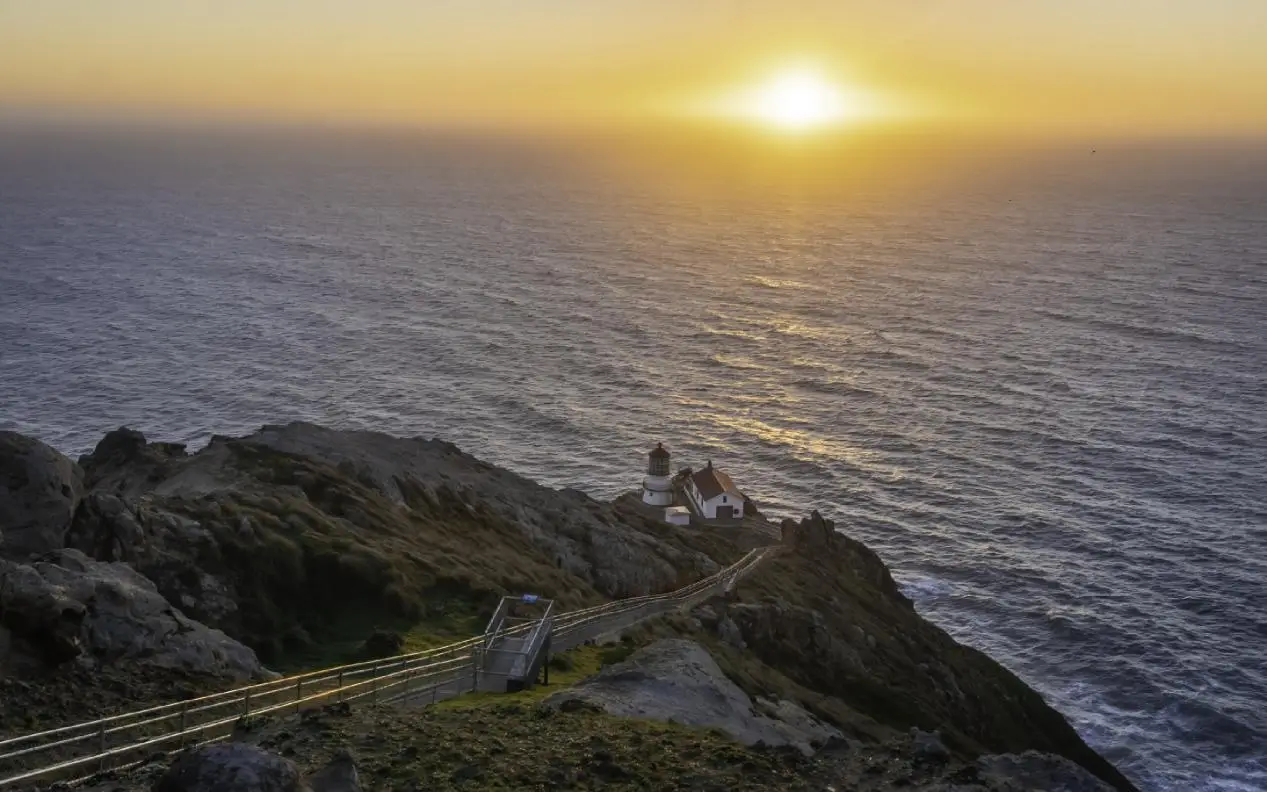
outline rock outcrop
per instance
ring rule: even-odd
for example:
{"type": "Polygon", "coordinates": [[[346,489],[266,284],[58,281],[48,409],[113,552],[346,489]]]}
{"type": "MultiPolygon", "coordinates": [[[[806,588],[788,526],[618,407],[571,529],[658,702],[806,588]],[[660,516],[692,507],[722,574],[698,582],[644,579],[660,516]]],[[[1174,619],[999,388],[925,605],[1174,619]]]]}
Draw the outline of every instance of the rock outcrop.
{"type": "Polygon", "coordinates": [[[732,597],[713,601],[698,619],[719,643],[736,644],[732,621],[746,650],[733,656],[729,672],[765,684],[787,679],[802,691],[813,691],[818,711],[829,711],[848,736],[874,740],[916,729],[922,754],[930,759],[941,753],[923,733],[937,731],[948,752],[965,759],[989,753],[1021,753],[1032,750],[1069,758],[1121,790],[1134,789],[1124,776],[1082,741],[1074,729],[1033,690],[986,655],[961,644],[917,614],[908,599],[902,595],[882,561],[864,545],[836,531],[833,524],[816,513],[806,520],[783,522],[784,541],[789,550],[769,560],[740,582],[732,597]]]}
{"type": "Polygon", "coordinates": [[[370,612],[374,619],[416,620],[428,618],[436,604],[456,600],[478,610],[508,591],[533,590],[565,606],[669,590],[714,571],[743,552],[719,533],[699,532],[685,538],[635,509],[600,503],[574,491],[554,491],[468,456],[449,443],[362,432],[340,432],[306,424],[267,427],[241,440],[218,437],[195,455],[174,444],[148,443],[140,433],[124,429],[110,433],[82,462],[91,488],[68,531],[67,543],[101,560],[126,561],[155,582],[160,592],[193,618],[222,629],[257,649],[266,660],[325,638],[331,623],[353,622],[370,612]]]}
{"type": "Polygon", "coordinates": [[[0,667],[11,665],[16,660],[20,666],[24,654],[41,665],[57,666],[79,657],[83,653],[82,633],[86,610],[84,604],[65,591],[47,581],[34,566],[0,561],[0,628],[6,631],[6,652],[0,655],[0,667]]]}
{"type": "Polygon", "coordinates": [[[84,491],[82,471],[69,459],[41,442],[12,432],[0,431],[0,557],[21,560],[29,556],[61,548],[67,531],[84,491]]]}
{"type": "Polygon", "coordinates": [[[308,782],[313,792],[361,792],[362,786],[355,758],[350,752],[345,750],[339,752],[327,765],[309,777],[308,782]]]}
{"type": "Polygon", "coordinates": [[[248,744],[240,743],[225,743],[206,746],[181,755],[154,787],[154,792],[312,792],[297,766],[289,760],[248,744]]]}
{"type": "Polygon", "coordinates": [[[85,483],[89,488],[121,494],[136,494],[148,490],[173,474],[174,464],[187,457],[185,445],[173,443],[150,443],[141,432],[124,427],[108,432],[90,454],[81,456],[78,462],[85,474],[85,483]]]}
{"type": "Polygon", "coordinates": [[[0,561],[0,622],[12,635],[11,656],[25,645],[29,654],[48,667],[76,660],[99,663],[141,659],[153,666],[245,680],[267,675],[253,651],[222,633],[187,618],[160,595],[152,582],[125,564],[96,562],[75,550],[59,550],[29,564],[0,561]]]}
{"type": "Polygon", "coordinates": [[[815,511],[799,522],[787,518],[781,523],[782,544],[796,556],[813,559],[821,554],[847,559],[848,574],[871,587],[887,601],[904,606],[913,612],[914,605],[900,590],[883,560],[868,547],[844,534],[837,532],[834,523],[815,511]]]}
{"type": "Polygon", "coordinates": [[[613,715],[668,721],[685,725],[720,729],[745,745],[763,744],[770,747],[793,746],[809,756],[817,746],[841,736],[839,731],[822,723],[793,703],[785,701],[754,701],[726,677],[707,651],[697,643],[685,640],[661,640],[637,651],[625,661],[605,668],[597,675],[547,699],[547,707],[566,708],[585,702],[613,715]]]}

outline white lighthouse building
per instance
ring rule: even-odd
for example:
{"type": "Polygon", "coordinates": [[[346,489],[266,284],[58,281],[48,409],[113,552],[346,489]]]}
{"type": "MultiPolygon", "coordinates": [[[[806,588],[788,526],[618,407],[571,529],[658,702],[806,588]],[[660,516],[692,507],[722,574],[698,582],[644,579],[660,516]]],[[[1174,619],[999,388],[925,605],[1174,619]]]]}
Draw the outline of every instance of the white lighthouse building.
{"type": "Polygon", "coordinates": [[[659,442],[654,450],[649,451],[648,460],[647,475],[644,479],[642,499],[644,503],[655,506],[671,506],[674,502],[674,497],[671,480],[671,458],[668,450],[659,442]]]}

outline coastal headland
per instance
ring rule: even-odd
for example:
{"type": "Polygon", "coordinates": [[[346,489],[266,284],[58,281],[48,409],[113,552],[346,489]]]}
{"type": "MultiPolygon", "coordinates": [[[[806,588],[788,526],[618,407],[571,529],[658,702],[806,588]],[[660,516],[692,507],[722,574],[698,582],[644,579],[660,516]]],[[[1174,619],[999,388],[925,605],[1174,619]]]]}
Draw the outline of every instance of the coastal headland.
{"type": "MultiPolygon", "coordinates": [[[[819,513],[774,525],[759,515],[732,524],[677,526],[658,521],[634,496],[603,503],[575,490],[553,490],[477,459],[446,442],[288,423],[239,438],[217,437],[197,453],[120,428],[75,462],[29,436],[0,432],[0,743],[22,735],[241,686],[287,673],[448,644],[480,634],[503,595],[530,592],[569,610],[677,590],[729,567],[756,547],[779,547],[724,593],[631,626],[609,642],[582,645],[550,658],[550,683],[507,694],[474,693],[436,704],[352,703],[241,720],[231,740],[152,759],[86,782],[89,789],[178,791],[245,769],[270,783],[242,789],[586,789],[1133,790],[1134,786],[1031,688],[996,662],[921,618],[878,556],[819,513]]],[[[17,759],[0,767],[0,780],[30,767],[17,759]]]]}

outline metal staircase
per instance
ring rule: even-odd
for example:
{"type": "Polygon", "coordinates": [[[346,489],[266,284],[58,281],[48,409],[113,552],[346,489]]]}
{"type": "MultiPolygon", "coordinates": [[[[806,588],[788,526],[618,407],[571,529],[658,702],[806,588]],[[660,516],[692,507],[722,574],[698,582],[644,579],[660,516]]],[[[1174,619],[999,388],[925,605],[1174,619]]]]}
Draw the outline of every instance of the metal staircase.
{"type": "Polygon", "coordinates": [[[548,654],[554,621],[554,603],[550,600],[541,600],[531,594],[520,597],[504,597],[500,603],[488,625],[481,651],[483,655],[481,665],[485,678],[479,689],[513,692],[533,685],[548,654]],[[516,626],[523,628],[515,631],[516,626]]]}

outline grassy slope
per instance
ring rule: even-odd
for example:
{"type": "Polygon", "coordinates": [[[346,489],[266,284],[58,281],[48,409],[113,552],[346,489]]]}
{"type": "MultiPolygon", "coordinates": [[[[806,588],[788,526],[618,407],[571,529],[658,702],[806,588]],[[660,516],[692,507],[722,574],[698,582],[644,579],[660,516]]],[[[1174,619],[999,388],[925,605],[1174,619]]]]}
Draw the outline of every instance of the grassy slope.
{"type": "MultiPolygon", "coordinates": [[[[217,626],[254,647],[271,666],[287,671],[353,660],[362,640],[377,628],[404,634],[408,648],[424,648],[478,634],[502,594],[532,591],[553,599],[563,611],[600,602],[605,598],[591,582],[565,571],[514,522],[469,495],[439,487],[433,494],[400,480],[407,504],[397,504],[347,469],[244,441],[229,440],[232,464],[245,479],[237,485],[201,498],[162,498],[155,506],[196,520],[215,537],[215,544],[199,548],[198,566],[233,580],[242,606],[228,621],[193,610],[190,615],[217,626]]],[[[771,541],[767,535],[712,527],[685,532],[649,518],[633,504],[618,503],[609,514],[630,530],[688,552],[702,553],[722,565],[735,561],[750,548],[771,541]]],[[[677,585],[693,582],[699,574],[683,571],[677,585]]]]}
{"type": "MultiPolygon", "coordinates": [[[[625,657],[640,641],[651,640],[658,631],[646,628],[634,640],[614,646],[578,648],[555,658],[550,684],[512,694],[470,694],[423,709],[336,705],[295,718],[259,721],[239,737],[294,760],[306,773],[314,772],[345,750],[355,755],[363,789],[444,792],[483,790],[573,790],[730,792],[847,789],[857,792],[891,792],[909,788],[983,790],[988,787],[961,786],[978,780],[975,770],[965,762],[926,763],[914,759],[908,741],[899,738],[866,746],[837,746],[807,758],[794,750],[743,747],[719,731],[638,719],[613,717],[593,710],[556,711],[540,706],[544,698],[625,657]]],[[[91,786],[88,792],[138,792],[150,788],[166,769],[161,763],[91,786]]]]}
{"type": "Polygon", "coordinates": [[[308,770],[316,770],[344,746],[352,751],[367,789],[486,790],[605,789],[610,790],[714,790],[823,789],[812,780],[823,773],[824,763],[792,752],[746,749],[719,731],[694,729],[674,724],[614,717],[590,710],[559,712],[539,706],[544,698],[628,656],[632,643],[602,647],[580,647],[554,659],[550,685],[510,694],[473,693],[401,716],[401,711],[389,708],[331,709],[298,722],[268,726],[256,737],[263,747],[291,756],[308,770]]]}
{"type": "Polygon", "coordinates": [[[232,578],[243,605],[231,621],[216,624],[256,648],[267,661],[285,669],[345,661],[365,637],[380,627],[406,634],[409,646],[419,648],[477,634],[502,593],[533,590],[556,599],[565,608],[602,602],[602,596],[585,581],[556,567],[513,525],[495,515],[472,508],[448,492],[410,509],[392,502],[375,489],[322,462],[234,441],[235,464],[254,481],[245,487],[199,499],[167,498],[162,508],[195,519],[216,538],[215,545],[202,548],[198,563],[203,569],[232,578]]]}

